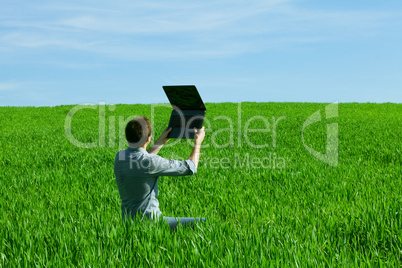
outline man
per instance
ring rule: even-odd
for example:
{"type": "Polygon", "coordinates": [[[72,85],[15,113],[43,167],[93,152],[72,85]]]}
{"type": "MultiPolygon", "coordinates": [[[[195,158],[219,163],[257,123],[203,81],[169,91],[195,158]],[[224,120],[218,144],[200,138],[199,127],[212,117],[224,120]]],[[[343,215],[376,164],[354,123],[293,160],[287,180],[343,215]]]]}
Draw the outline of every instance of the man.
{"type": "MultiPolygon", "coordinates": [[[[145,216],[149,219],[154,220],[158,220],[162,214],[159,208],[159,203],[157,199],[158,191],[158,185],[157,181],[160,176],[179,176],[192,175],[196,173],[199,161],[201,144],[205,136],[204,126],[199,130],[195,130],[194,147],[187,161],[168,160],[157,155],[163,145],[169,141],[168,134],[172,129],[165,129],[161,135],[151,147],[147,151],[146,149],[150,142],[152,129],[149,120],[145,117],[136,117],[128,123],[125,130],[126,138],[129,144],[128,148],[117,153],[114,166],[114,171],[118,188],[122,202],[121,207],[124,221],[128,217],[134,218],[139,214],[142,220],[145,216]]],[[[169,224],[172,230],[176,229],[178,221],[185,226],[193,226],[195,221],[205,221],[205,219],[193,218],[162,217],[169,224]]]]}

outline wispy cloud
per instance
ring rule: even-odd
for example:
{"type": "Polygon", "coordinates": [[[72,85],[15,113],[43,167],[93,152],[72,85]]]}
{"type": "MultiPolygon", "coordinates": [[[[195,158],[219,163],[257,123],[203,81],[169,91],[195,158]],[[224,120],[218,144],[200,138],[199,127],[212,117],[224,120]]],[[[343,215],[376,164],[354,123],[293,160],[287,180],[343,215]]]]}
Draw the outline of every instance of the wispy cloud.
{"type": "Polygon", "coordinates": [[[11,83],[9,82],[5,83],[1,83],[0,81],[0,91],[10,91],[19,89],[21,84],[19,83],[11,83]]]}
{"type": "Polygon", "coordinates": [[[121,0],[116,2],[99,1],[95,8],[78,1],[55,5],[53,0],[41,5],[34,3],[28,4],[19,12],[9,12],[16,10],[17,6],[3,6],[1,14],[17,14],[15,15],[3,15],[0,19],[0,49],[17,48],[24,49],[62,49],[84,51],[110,57],[130,60],[196,57],[224,57],[269,49],[273,47],[300,42],[319,42],[325,40],[340,40],[359,36],[379,34],[394,17],[402,15],[397,12],[358,11],[307,10],[299,8],[290,0],[259,1],[255,0],[249,1],[234,0],[206,1],[201,2],[175,1],[134,2],[121,0]]]}

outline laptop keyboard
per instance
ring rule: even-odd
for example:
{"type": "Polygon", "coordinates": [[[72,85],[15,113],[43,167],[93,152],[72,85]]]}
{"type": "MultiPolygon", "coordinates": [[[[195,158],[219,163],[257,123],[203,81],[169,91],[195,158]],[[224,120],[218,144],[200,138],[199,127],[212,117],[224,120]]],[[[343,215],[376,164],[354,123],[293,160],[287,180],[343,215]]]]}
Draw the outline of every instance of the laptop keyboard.
{"type": "MultiPolygon", "coordinates": [[[[169,126],[173,128],[179,128],[183,125],[181,123],[182,117],[178,116],[172,116],[170,122],[169,126]]],[[[202,122],[203,120],[199,118],[194,118],[196,119],[192,120],[189,127],[190,129],[195,128],[199,128],[202,126],[202,122]]],[[[187,126],[188,122],[195,116],[193,115],[185,115],[183,116],[184,118],[185,126],[187,126]]]]}

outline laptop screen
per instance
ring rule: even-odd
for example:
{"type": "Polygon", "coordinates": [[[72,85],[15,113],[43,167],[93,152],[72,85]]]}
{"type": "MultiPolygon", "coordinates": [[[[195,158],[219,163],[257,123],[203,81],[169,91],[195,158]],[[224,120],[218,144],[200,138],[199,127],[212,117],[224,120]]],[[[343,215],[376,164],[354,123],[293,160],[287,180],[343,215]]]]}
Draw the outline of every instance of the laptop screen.
{"type": "Polygon", "coordinates": [[[172,106],[175,106],[182,110],[206,110],[205,106],[195,86],[193,85],[181,85],[177,86],[162,86],[172,106]]]}

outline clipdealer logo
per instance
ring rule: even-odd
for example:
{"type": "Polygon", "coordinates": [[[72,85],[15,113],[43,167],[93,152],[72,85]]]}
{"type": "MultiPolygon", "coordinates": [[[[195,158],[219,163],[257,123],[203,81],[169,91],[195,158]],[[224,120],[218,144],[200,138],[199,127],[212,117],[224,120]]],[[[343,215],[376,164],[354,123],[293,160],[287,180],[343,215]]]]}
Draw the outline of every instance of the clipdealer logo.
{"type": "MultiPolygon", "coordinates": [[[[111,112],[115,111],[115,105],[106,105],[105,102],[99,102],[98,105],[88,103],[75,106],[70,110],[65,119],[64,129],[66,138],[74,145],[80,148],[91,148],[98,147],[103,148],[107,146],[114,149],[117,142],[118,148],[123,149],[126,145],[124,130],[127,123],[136,116],[118,116],[113,115],[106,117],[106,111],[111,112]],[[72,118],[82,109],[98,110],[98,139],[91,142],[83,142],[74,137],[72,129],[72,118]],[[116,122],[118,126],[118,131],[116,131],[116,122]]],[[[277,118],[274,115],[271,122],[268,118],[258,115],[248,118],[243,127],[242,112],[241,102],[239,102],[237,109],[237,119],[238,123],[237,136],[238,134],[237,145],[240,149],[243,145],[243,138],[247,145],[253,148],[257,148],[276,147],[277,139],[277,127],[278,123],[286,118],[284,115],[277,118]],[[264,144],[253,144],[248,135],[255,132],[270,133],[269,137],[264,144]],[[261,121],[265,127],[261,129],[256,129],[250,128],[251,121],[261,121]]],[[[326,148],[325,153],[320,152],[307,145],[305,138],[305,131],[312,125],[322,121],[321,110],[318,110],[309,116],[304,122],[302,128],[302,143],[306,150],[316,159],[334,167],[338,167],[338,148],[339,144],[338,131],[338,122],[326,124],[326,148]]],[[[211,146],[221,149],[235,146],[235,125],[231,117],[221,115],[211,119],[205,118],[204,122],[210,130],[212,127],[212,122],[218,121],[227,121],[228,128],[214,130],[211,136],[211,144],[203,144],[203,149],[211,146]],[[219,139],[220,134],[225,132],[229,133],[229,140],[222,144],[219,139]]],[[[273,154],[259,162],[252,157],[250,166],[272,166],[282,168],[284,167],[284,159],[273,154]]],[[[327,120],[338,117],[338,103],[337,101],[325,106],[325,120],[327,120]]],[[[167,105],[159,104],[157,105],[151,105],[151,118],[153,123],[156,107],[167,107],[167,105]]],[[[238,161],[242,158],[237,154],[235,162],[242,166],[244,162],[238,161]]],[[[120,160],[124,160],[125,156],[122,149],[119,154],[120,160]]],[[[212,158],[210,164],[216,166],[216,161],[212,158]]],[[[178,141],[166,145],[168,147],[175,145],[178,141]]],[[[243,156],[247,161],[244,163],[249,163],[248,156],[243,156]]],[[[225,166],[225,163],[219,163],[218,166],[225,166]]]]}

